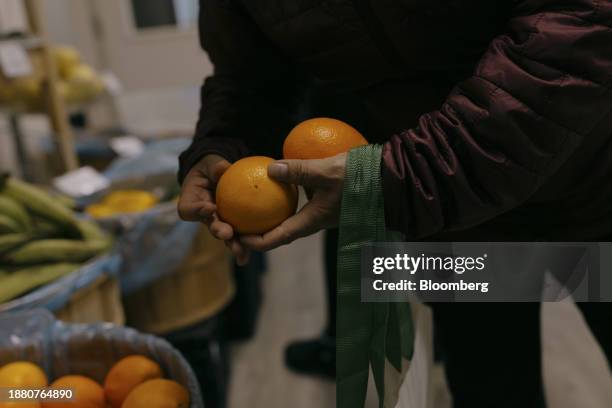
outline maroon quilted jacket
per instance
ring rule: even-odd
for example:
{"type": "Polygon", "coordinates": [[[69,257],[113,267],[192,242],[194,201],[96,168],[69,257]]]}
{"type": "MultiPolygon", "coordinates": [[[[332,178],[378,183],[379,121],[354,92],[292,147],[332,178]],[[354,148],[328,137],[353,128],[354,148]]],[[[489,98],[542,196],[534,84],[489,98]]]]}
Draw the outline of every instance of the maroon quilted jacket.
{"type": "Polygon", "coordinates": [[[204,154],[216,152],[233,161],[247,154],[277,155],[290,128],[306,117],[327,116],[343,119],[358,128],[372,143],[384,143],[382,170],[388,227],[404,232],[408,239],[483,240],[596,240],[612,235],[612,0],[201,0],[201,40],[216,69],[202,87],[202,108],[193,144],[181,157],[181,178],[204,154]]]}

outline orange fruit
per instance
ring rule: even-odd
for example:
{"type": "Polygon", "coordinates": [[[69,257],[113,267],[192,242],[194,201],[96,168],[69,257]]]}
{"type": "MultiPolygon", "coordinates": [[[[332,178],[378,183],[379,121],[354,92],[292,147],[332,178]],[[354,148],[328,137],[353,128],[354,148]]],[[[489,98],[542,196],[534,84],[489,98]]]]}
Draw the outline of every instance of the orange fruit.
{"type": "Polygon", "coordinates": [[[0,408],[41,408],[41,406],[39,402],[31,401],[26,401],[20,402],[14,401],[12,402],[0,402],[0,408]]]}
{"type": "Polygon", "coordinates": [[[46,402],[41,403],[41,408],[106,408],[106,402],[103,388],[96,382],[88,377],[77,375],[68,375],[58,379],[51,384],[50,388],[59,389],[68,389],[73,391],[73,400],[46,402]]]}
{"type": "Polygon", "coordinates": [[[164,379],[154,379],[141,384],[134,389],[123,403],[122,408],[188,408],[190,401],[189,393],[185,387],[173,381],[164,379]]]}
{"type": "Polygon", "coordinates": [[[104,389],[106,397],[112,408],[120,408],[130,392],[138,385],[152,379],[161,378],[163,375],[161,368],[157,363],[146,357],[138,355],[134,355],[123,358],[115,364],[107,374],[104,384],[104,389]]]}
{"type": "Polygon", "coordinates": [[[21,361],[7,364],[0,369],[0,387],[20,388],[45,388],[48,384],[47,376],[43,370],[37,365],[30,362],[21,361]]]}
{"type": "Polygon", "coordinates": [[[274,161],[272,158],[256,156],[241,159],[228,168],[219,180],[216,191],[216,201],[218,214],[223,221],[229,223],[237,231],[242,234],[262,234],[274,228],[295,213],[298,200],[297,187],[280,183],[268,177],[268,165],[274,161]]]}
{"type": "Polygon", "coordinates": [[[320,159],[334,156],[346,152],[356,147],[368,144],[367,140],[355,129],[346,123],[339,120],[328,118],[314,118],[305,121],[296,126],[289,134],[285,140],[283,147],[283,155],[285,159],[300,159],[304,160],[315,159],[320,159]]]}

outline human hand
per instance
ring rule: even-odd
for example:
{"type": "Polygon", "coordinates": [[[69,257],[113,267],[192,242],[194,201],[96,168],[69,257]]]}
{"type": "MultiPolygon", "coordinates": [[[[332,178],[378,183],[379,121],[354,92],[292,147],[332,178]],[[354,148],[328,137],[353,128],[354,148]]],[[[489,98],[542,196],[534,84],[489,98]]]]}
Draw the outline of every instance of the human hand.
{"type": "Polygon", "coordinates": [[[221,221],[216,213],[215,194],[216,185],[220,177],[229,168],[230,163],[219,155],[211,154],[204,157],[192,168],[184,179],[178,204],[178,211],[180,218],[186,221],[201,222],[207,225],[212,235],[218,239],[223,240],[234,256],[238,265],[245,265],[249,260],[249,250],[240,242],[231,225],[221,221]]]}
{"type": "Polygon", "coordinates": [[[299,238],[313,234],[320,230],[334,227],[338,225],[345,174],[347,154],[343,153],[330,158],[313,160],[283,160],[272,163],[268,168],[268,173],[271,178],[284,183],[300,185],[305,188],[309,196],[309,202],[296,214],[286,220],[276,228],[262,235],[248,235],[240,237],[240,241],[245,247],[260,251],[267,251],[290,243],[299,238]]]}

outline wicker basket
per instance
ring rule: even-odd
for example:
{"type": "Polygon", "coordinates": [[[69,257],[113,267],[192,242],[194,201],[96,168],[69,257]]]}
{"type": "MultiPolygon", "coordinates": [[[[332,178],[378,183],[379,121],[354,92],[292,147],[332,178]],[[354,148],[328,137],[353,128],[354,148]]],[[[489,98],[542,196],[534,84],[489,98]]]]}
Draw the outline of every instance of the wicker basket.
{"type": "Polygon", "coordinates": [[[115,277],[105,276],[101,276],[89,287],[83,289],[73,294],[69,302],[63,307],[55,312],[56,318],[62,321],[72,323],[85,323],[108,322],[118,325],[123,325],[125,322],[125,316],[121,299],[121,293],[119,283],[115,277]]]}
{"type": "Polygon", "coordinates": [[[188,363],[180,353],[164,340],[154,336],[141,334],[134,330],[106,323],[88,324],[68,324],[56,321],[46,310],[38,309],[0,315],[0,365],[19,360],[31,361],[41,366],[52,380],[68,374],[85,375],[101,383],[112,366],[120,359],[126,356],[136,354],[147,356],[160,364],[165,377],[177,381],[189,390],[191,397],[190,408],[204,408],[198,381],[188,363]]]}
{"type": "Polygon", "coordinates": [[[207,229],[203,227],[198,231],[188,255],[174,273],[163,277],[152,284],[125,297],[124,306],[129,325],[145,332],[163,334],[190,326],[211,317],[228,305],[235,293],[235,289],[230,261],[225,245],[211,236],[207,229]]]}
{"type": "Polygon", "coordinates": [[[28,77],[15,79],[6,77],[0,69],[0,108],[9,108],[12,110],[20,112],[27,112],[40,111],[39,103],[42,98],[42,87],[40,85],[45,77],[45,72],[43,58],[40,50],[34,49],[30,49],[28,52],[29,59],[32,66],[32,73],[28,77]],[[14,86],[20,82],[22,86],[14,86]]]}
{"type": "Polygon", "coordinates": [[[125,321],[119,285],[117,277],[121,260],[117,254],[109,254],[93,260],[85,265],[80,269],[56,281],[35,290],[21,297],[0,305],[0,313],[30,310],[44,308],[54,313],[61,320],[72,323],[110,322],[120,325],[125,321]]]}

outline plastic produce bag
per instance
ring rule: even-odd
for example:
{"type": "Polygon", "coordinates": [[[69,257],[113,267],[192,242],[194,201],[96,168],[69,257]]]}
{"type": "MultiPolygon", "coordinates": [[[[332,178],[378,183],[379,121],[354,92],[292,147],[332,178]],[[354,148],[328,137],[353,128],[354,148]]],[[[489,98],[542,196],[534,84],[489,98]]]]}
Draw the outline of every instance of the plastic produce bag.
{"type": "MultiPolygon", "coordinates": [[[[143,152],[135,157],[121,157],[113,161],[103,174],[105,178],[109,180],[111,186],[90,196],[82,197],[78,200],[78,206],[83,208],[91,204],[99,202],[110,192],[121,190],[138,190],[149,191],[158,197],[162,202],[171,199],[178,193],[177,175],[178,169],[178,155],[187,148],[191,139],[183,138],[157,141],[147,144],[143,152]]],[[[127,213],[98,220],[107,230],[117,234],[134,226],[148,211],[138,213],[127,213]]]]}
{"type": "Polygon", "coordinates": [[[123,357],[134,354],[147,356],[158,362],[163,370],[165,377],[180,383],[189,390],[191,398],[191,408],[204,408],[197,380],[191,368],[179,352],[166,341],[155,336],[142,334],[132,329],[115,326],[111,324],[76,325],[58,322],[44,309],[0,315],[0,365],[19,360],[31,361],[40,365],[51,379],[70,374],[84,375],[102,383],[106,374],[113,364],[123,357]]]}
{"type": "MultiPolygon", "coordinates": [[[[121,288],[124,294],[129,294],[150,284],[158,279],[175,271],[188,254],[200,225],[181,221],[178,216],[175,201],[169,201],[158,205],[145,212],[130,214],[122,214],[115,217],[98,220],[105,229],[121,236],[117,245],[123,260],[120,275],[121,288]]],[[[132,158],[119,158],[103,173],[111,182],[110,188],[103,192],[80,200],[79,206],[84,206],[97,201],[111,191],[130,189],[150,191],[159,197],[169,199],[173,192],[178,192],[178,188],[176,174],[178,170],[178,155],[190,145],[189,138],[179,138],[159,141],[147,144],[142,154],[132,158]]]]}
{"type": "Polygon", "coordinates": [[[174,272],[189,253],[196,235],[200,227],[200,223],[185,222],[179,219],[175,201],[159,205],[146,212],[135,214],[126,214],[110,219],[100,221],[101,227],[119,236],[117,240],[116,249],[122,260],[118,275],[123,293],[129,294],[148,285],[160,278],[174,272]]]}
{"type": "Polygon", "coordinates": [[[90,196],[79,199],[78,203],[78,207],[85,208],[92,204],[97,204],[102,202],[106,196],[113,192],[134,190],[148,192],[155,196],[160,202],[147,210],[139,212],[124,212],[114,215],[102,218],[96,218],[96,221],[106,230],[116,235],[119,235],[133,228],[138,222],[154,213],[156,209],[168,206],[173,206],[176,212],[176,204],[171,201],[179,192],[175,174],[167,173],[136,177],[113,181],[108,188],[90,196]]]}
{"type": "Polygon", "coordinates": [[[191,142],[190,138],[178,138],[158,141],[147,144],[142,154],[136,157],[130,158],[120,158],[115,160],[103,174],[112,181],[121,180],[158,174],[171,174],[175,176],[178,171],[178,157],[182,151],[186,150],[191,142]]]}
{"type": "Polygon", "coordinates": [[[123,259],[120,276],[122,290],[124,294],[129,294],[148,285],[152,282],[175,271],[188,254],[200,227],[199,223],[184,222],[179,219],[174,202],[166,205],[157,207],[153,210],[146,213],[135,226],[124,234],[118,245],[123,259]]]}
{"type": "Polygon", "coordinates": [[[73,295],[82,289],[89,287],[105,275],[108,276],[116,277],[120,270],[121,260],[118,254],[109,254],[97,258],[87,263],[78,270],[51,283],[41,287],[21,297],[0,305],[0,313],[4,313],[10,311],[15,311],[28,310],[38,308],[45,308],[51,311],[56,311],[64,307],[70,300],[73,295]]]}

